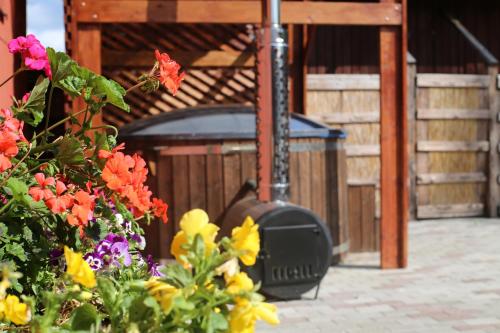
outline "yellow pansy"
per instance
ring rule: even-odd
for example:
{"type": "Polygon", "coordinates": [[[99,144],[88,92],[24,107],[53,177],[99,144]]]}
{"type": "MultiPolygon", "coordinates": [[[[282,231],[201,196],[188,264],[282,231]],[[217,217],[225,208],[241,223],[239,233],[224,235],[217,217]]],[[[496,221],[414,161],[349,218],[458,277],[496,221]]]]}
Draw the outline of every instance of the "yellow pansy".
{"type": "Polygon", "coordinates": [[[17,325],[26,325],[30,321],[31,317],[31,312],[27,304],[20,302],[18,297],[13,295],[8,295],[5,300],[2,301],[3,305],[2,306],[4,313],[5,318],[6,318],[12,322],[17,325]]]}
{"type": "Polygon", "coordinates": [[[69,248],[65,245],[64,250],[67,268],[66,273],[70,275],[74,282],[80,283],[82,285],[88,288],[92,288],[96,286],[96,282],[95,275],[93,271],[90,267],[88,263],[84,260],[82,254],[74,252],[69,248]]]}
{"type": "Polygon", "coordinates": [[[167,314],[171,311],[173,304],[175,298],[180,295],[180,290],[167,283],[158,280],[158,278],[150,278],[145,284],[146,288],[151,296],[155,298],[160,305],[165,314],[167,314]]]}
{"type": "Polygon", "coordinates": [[[252,218],[249,215],[244,221],[241,227],[237,227],[233,229],[231,242],[233,248],[241,253],[239,257],[242,262],[247,266],[251,266],[255,264],[256,258],[260,250],[260,238],[258,230],[258,225],[255,224],[252,218]]]}
{"type": "Polygon", "coordinates": [[[175,236],[172,243],[171,250],[172,255],[174,255],[178,262],[187,265],[180,257],[187,254],[187,251],[181,247],[192,239],[198,234],[202,236],[205,246],[205,251],[208,256],[216,247],[215,238],[219,229],[216,225],[209,223],[209,218],[206,212],[200,209],[193,209],[182,216],[180,223],[181,230],[175,236]]]}
{"type": "Polygon", "coordinates": [[[226,278],[227,285],[226,289],[228,293],[233,294],[238,294],[242,292],[247,292],[251,291],[254,287],[253,281],[251,280],[245,272],[241,272],[231,277],[226,278]]]}
{"type": "Polygon", "coordinates": [[[263,320],[274,325],[279,324],[279,320],[277,314],[277,310],[275,305],[263,302],[251,302],[245,299],[239,299],[236,304],[235,307],[231,310],[229,318],[230,332],[237,333],[253,333],[254,331],[256,320],[263,320]]]}

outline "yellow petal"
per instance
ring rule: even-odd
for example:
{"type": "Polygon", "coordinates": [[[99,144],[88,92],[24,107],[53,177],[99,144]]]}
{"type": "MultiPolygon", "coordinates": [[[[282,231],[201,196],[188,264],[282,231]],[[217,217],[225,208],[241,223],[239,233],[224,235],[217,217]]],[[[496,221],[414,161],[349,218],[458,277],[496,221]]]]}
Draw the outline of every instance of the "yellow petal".
{"type": "Polygon", "coordinates": [[[30,321],[31,317],[31,312],[29,308],[26,304],[20,302],[18,297],[13,295],[8,295],[4,302],[5,312],[5,317],[12,322],[17,325],[25,325],[30,321]]]}
{"type": "Polygon", "coordinates": [[[254,265],[258,254],[260,250],[260,238],[258,230],[258,225],[255,224],[252,218],[248,216],[244,221],[241,227],[237,227],[233,229],[232,234],[232,244],[233,248],[241,252],[240,259],[245,265],[250,266],[254,265]]]}
{"type": "Polygon", "coordinates": [[[186,255],[187,251],[186,250],[182,248],[182,245],[186,244],[188,241],[187,237],[184,231],[179,231],[175,236],[172,242],[171,249],[171,253],[176,259],[179,263],[184,264],[186,263],[180,259],[181,255],[186,255]]]}
{"type": "Polygon", "coordinates": [[[180,223],[181,230],[185,232],[188,237],[194,237],[198,233],[200,233],[203,228],[209,223],[209,218],[206,212],[200,209],[193,209],[182,216],[180,223]]]}
{"type": "Polygon", "coordinates": [[[259,302],[254,305],[254,310],[256,315],[259,320],[263,320],[269,323],[269,324],[276,325],[280,323],[277,313],[277,309],[275,305],[273,304],[263,302],[259,302]]]}
{"type": "Polygon", "coordinates": [[[240,272],[227,280],[227,286],[226,290],[231,294],[237,294],[243,292],[247,292],[251,291],[254,287],[253,281],[251,280],[245,272],[240,272]]]}
{"type": "Polygon", "coordinates": [[[83,258],[82,254],[80,253],[73,252],[69,247],[65,246],[64,251],[67,267],[67,274],[70,275],[74,282],[76,282],[88,288],[92,288],[96,286],[95,274],[88,264],[83,258]]]}

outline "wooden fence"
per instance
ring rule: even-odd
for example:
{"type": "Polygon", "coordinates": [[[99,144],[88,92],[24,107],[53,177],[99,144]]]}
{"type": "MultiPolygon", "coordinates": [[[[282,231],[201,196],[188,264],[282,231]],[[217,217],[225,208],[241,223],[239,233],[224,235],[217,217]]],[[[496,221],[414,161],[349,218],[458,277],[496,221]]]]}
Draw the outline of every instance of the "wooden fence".
{"type": "MultiPolygon", "coordinates": [[[[415,64],[409,64],[409,95],[408,112],[410,132],[409,148],[410,154],[411,212],[412,218],[424,219],[429,218],[479,216],[496,216],[498,201],[498,107],[499,86],[496,68],[491,67],[488,75],[438,74],[416,74],[415,64]]],[[[351,187],[373,185],[375,189],[374,221],[363,222],[376,224],[380,214],[379,190],[380,158],[380,126],[379,75],[332,75],[310,74],[308,78],[307,115],[335,127],[341,127],[347,131],[346,145],[348,172],[347,181],[351,187]]],[[[349,205],[355,210],[356,204],[349,205]]],[[[351,221],[350,226],[357,224],[351,221]]]]}

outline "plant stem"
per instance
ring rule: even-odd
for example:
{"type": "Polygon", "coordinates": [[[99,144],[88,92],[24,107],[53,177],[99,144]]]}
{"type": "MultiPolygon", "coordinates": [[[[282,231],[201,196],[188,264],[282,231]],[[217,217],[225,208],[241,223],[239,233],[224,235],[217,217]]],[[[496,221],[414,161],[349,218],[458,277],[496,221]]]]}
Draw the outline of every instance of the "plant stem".
{"type": "Polygon", "coordinates": [[[98,126],[89,128],[89,130],[95,130],[103,128],[107,128],[113,130],[116,138],[118,135],[118,131],[116,127],[111,125],[101,125],[103,126],[98,126]]]}
{"type": "Polygon", "coordinates": [[[86,110],[82,110],[72,115],[65,118],[54,124],[45,130],[34,136],[32,139],[33,140],[38,138],[46,132],[47,132],[63,124],[67,121],[73,117],[83,113],[86,110]]]}
{"type": "Polygon", "coordinates": [[[14,201],[14,199],[10,199],[4,206],[0,208],[0,214],[2,214],[14,201]]]}
{"type": "Polygon", "coordinates": [[[147,80],[143,80],[145,81],[142,81],[127,89],[126,92],[127,93],[140,87],[147,83],[147,80]]]}
{"type": "Polygon", "coordinates": [[[7,83],[8,81],[12,79],[18,74],[24,70],[24,67],[22,67],[20,68],[10,76],[1,83],[0,86],[1,87],[7,83]]]}
{"type": "Polygon", "coordinates": [[[4,179],[0,184],[0,187],[2,187],[12,175],[14,172],[26,158],[30,155],[32,145],[30,142],[27,153],[22,157],[10,171],[4,179]]]}
{"type": "Polygon", "coordinates": [[[54,88],[54,86],[55,85],[51,84],[51,89],[50,87],[48,102],[46,119],[45,120],[45,134],[43,138],[43,142],[45,142],[47,141],[47,137],[49,133],[49,131],[47,131],[47,129],[49,125],[49,121],[51,112],[52,100],[54,88]]]}

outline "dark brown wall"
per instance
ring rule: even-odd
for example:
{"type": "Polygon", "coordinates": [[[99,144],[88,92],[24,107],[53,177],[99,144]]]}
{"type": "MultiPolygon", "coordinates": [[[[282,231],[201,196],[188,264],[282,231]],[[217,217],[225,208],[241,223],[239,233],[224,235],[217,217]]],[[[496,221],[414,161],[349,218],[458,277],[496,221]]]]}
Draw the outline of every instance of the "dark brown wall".
{"type": "MultiPolygon", "coordinates": [[[[463,0],[409,0],[408,16],[409,42],[409,51],[414,55],[418,62],[418,72],[429,73],[485,73],[486,69],[484,64],[476,51],[469,46],[465,40],[447,20],[445,13],[453,13],[496,57],[500,59],[500,1],[488,0],[467,1],[463,0]]],[[[314,34],[314,41],[310,51],[308,61],[309,73],[378,73],[378,29],[371,27],[347,27],[319,26],[314,34]]]]}

